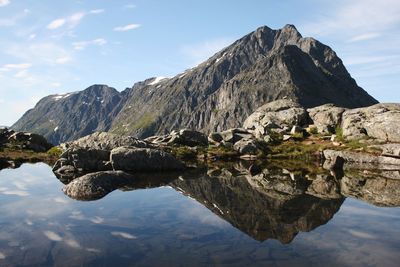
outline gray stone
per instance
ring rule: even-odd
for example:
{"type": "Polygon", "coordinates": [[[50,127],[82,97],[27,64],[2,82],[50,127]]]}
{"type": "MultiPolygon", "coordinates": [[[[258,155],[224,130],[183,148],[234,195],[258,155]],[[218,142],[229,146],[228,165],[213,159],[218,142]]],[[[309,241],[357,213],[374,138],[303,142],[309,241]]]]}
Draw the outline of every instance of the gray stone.
{"type": "Polygon", "coordinates": [[[270,132],[271,129],[280,129],[286,131],[294,126],[299,126],[306,125],[308,121],[308,115],[305,109],[295,102],[288,100],[276,100],[278,101],[271,102],[264,105],[259,108],[244,121],[243,127],[251,132],[258,137],[262,136],[270,132]]]}
{"type": "Polygon", "coordinates": [[[398,158],[388,157],[375,155],[367,153],[348,151],[325,150],[323,152],[324,158],[325,158],[327,162],[335,162],[338,157],[342,158],[346,164],[348,162],[353,163],[366,163],[380,165],[400,165],[400,159],[398,158]]]}
{"type": "Polygon", "coordinates": [[[109,163],[110,159],[110,152],[106,150],[94,149],[90,148],[88,149],[75,147],[67,150],[61,155],[59,160],[54,164],[53,171],[61,174],[60,169],[64,166],[72,166],[75,170],[75,172],[101,171],[111,170],[112,168],[109,163]]]}
{"type": "Polygon", "coordinates": [[[332,104],[326,104],[324,105],[308,109],[307,110],[308,113],[319,133],[324,133],[328,134],[331,133],[335,133],[336,127],[340,126],[342,121],[342,114],[347,110],[341,107],[337,107],[332,104]]]}
{"type": "Polygon", "coordinates": [[[70,197],[74,199],[81,200],[94,200],[99,199],[103,197],[112,191],[118,188],[128,180],[134,179],[133,175],[120,171],[105,171],[103,172],[98,172],[87,174],[74,180],[67,185],[63,187],[63,192],[70,197]]]}
{"type": "Polygon", "coordinates": [[[348,110],[343,113],[343,120],[342,124],[343,132],[343,136],[348,139],[358,139],[368,137],[390,142],[400,142],[400,104],[378,104],[368,107],[348,110]]]}
{"type": "Polygon", "coordinates": [[[238,151],[241,154],[247,154],[254,155],[258,153],[259,151],[259,149],[257,145],[255,140],[249,139],[241,139],[233,145],[234,150],[238,151]]]}
{"type": "Polygon", "coordinates": [[[170,154],[161,150],[155,149],[138,148],[130,147],[120,147],[112,150],[110,158],[113,166],[114,170],[135,171],[143,171],[147,172],[154,171],[165,171],[182,170],[185,168],[184,164],[175,158],[170,154]]]}
{"type": "Polygon", "coordinates": [[[147,148],[151,145],[144,141],[131,136],[126,136],[105,132],[97,132],[81,138],[71,142],[66,143],[61,145],[64,149],[73,148],[71,147],[84,148],[103,150],[107,150],[111,151],[114,148],[124,146],[131,146],[141,148],[147,148]]]}

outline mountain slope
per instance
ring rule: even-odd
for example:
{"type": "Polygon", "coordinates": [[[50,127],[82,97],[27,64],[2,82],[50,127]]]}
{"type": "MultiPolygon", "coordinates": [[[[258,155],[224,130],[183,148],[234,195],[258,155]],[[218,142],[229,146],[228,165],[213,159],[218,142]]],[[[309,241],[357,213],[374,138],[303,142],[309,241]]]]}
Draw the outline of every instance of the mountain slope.
{"type": "Polygon", "coordinates": [[[125,92],[120,93],[113,88],[103,85],[94,85],[82,91],[61,95],[51,95],[44,98],[39,101],[34,108],[26,112],[23,116],[12,128],[25,131],[29,131],[44,135],[51,143],[56,144],[81,137],[97,131],[107,131],[110,127],[113,119],[118,113],[123,105],[125,92]]]}
{"type": "Polygon", "coordinates": [[[162,134],[178,128],[187,127],[205,131],[221,130],[240,126],[246,117],[262,104],[282,98],[291,98],[308,108],[327,103],[333,103],[339,106],[348,107],[367,106],[378,102],[356,84],[347,71],[342,62],[332,49],[311,38],[302,38],[294,26],[288,25],[281,30],[273,30],[267,27],[262,27],[244,37],[215,55],[205,62],[194,68],[172,78],[163,80],[156,84],[150,84],[134,92],[132,96],[113,122],[111,131],[144,137],[155,134],[162,134]]]}
{"type": "Polygon", "coordinates": [[[34,109],[27,112],[13,127],[19,130],[38,132],[49,138],[53,143],[57,143],[77,138],[95,131],[108,131],[142,137],[158,134],[163,134],[172,130],[186,127],[204,131],[221,130],[242,125],[245,118],[260,106],[268,102],[284,98],[291,99],[306,107],[312,107],[327,103],[333,103],[339,106],[352,108],[372,105],[378,102],[356,84],[335,52],[329,47],[312,38],[303,38],[293,25],[286,25],[283,29],[273,30],[264,26],[238,40],[196,67],[168,79],[153,78],[137,83],[131,88],[120,93],[106,86],[94,86],[98,90],[86,90],[55,101],[56,96],[50,96],[41,100],[34,109]],[[105,103],[99,104],[96,98],[102,98],[105,103]]]}

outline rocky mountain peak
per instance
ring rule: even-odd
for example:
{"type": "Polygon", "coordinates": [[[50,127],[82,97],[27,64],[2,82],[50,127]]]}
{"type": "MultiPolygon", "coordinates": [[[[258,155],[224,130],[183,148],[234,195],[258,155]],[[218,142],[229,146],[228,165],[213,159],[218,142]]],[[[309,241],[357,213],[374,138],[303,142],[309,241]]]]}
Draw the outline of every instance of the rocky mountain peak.
{"type": "Polygon", "coordinates": [[[335,52],[329,47],[311,38],[303,38],[294,25],[289,24],[280,29],[274,29],[264,26],[246,35],[197,66],[168,79],[153,77],[137,83],[131,88],[119,93],[114,89],[105,85],[94,85],[81,92],[44,98],[37,107],[27,112],[13,127],[18,130],[36,132],[43,135],[54,143],[68,141],[96,131],[110,131],[114,133],[145,137],[157,134],[165,134],[175,129],[190,128],[206,132],[224,130],[242,125],[244,120],[259,107],[269,102],[281,99],[290,99],[306,108],[313,107],[328,103],[350,108],[368,106],[378,102],[356,84],[335,52]]]}

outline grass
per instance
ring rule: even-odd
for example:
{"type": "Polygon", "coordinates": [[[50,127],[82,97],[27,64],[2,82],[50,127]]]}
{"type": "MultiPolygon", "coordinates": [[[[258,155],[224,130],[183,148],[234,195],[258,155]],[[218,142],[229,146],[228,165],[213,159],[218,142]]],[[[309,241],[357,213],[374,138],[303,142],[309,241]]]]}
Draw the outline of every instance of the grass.
{"type": "Polygon", "coordinates": [[[149,114],[145,114],[130,128],[134,129],[132,130],[145,129],[152,125],[155,120],[155,117],[153,115],[149,114]]]}
{"type": "Polygon", "coordinates": [[[45,162],[51,165],[55,163],[58,159],[59,155],[54,148],[50,149],[48,152],[44,152],[40,153],[29,150],[15,149],[6,148],[2,148],[1,150],[0,148],[0,158],[10,161],[14,161],[23,163],[26,162],[32,162],[30,163],[39,162],[45,162]]]}

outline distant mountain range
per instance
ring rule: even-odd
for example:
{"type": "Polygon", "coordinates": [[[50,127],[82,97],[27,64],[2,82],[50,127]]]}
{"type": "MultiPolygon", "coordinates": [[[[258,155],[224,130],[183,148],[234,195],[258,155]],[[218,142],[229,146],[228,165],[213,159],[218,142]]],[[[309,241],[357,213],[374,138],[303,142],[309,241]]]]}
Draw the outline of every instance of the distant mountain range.
{"type": "Polygon", "coordinates": [[[94,85],[82,91],[61,95],[51,95],[40,100],[34,108],[28,111],[11,127],[17,130],[35,132],[43,135],[51,142],[55,144],[75,139],[97,131],[106,131],[143,137],[170,132],[172,129],[189,128],[207,132],[221,130],[241,126],[245,118],[261,105],[279,99],[291,99],[306,107],[312,107],[327,103],[350,108],[368,106],[378,102],[361,88],[349,74],[341,60],[331,48],[312,38],[303,38],[293,25],[287,25],[281,29],[274,30],[264,26],[238,40],[199,65],[171,78],[152,78],[136,83],[133,87],[121,92],[105,85],[94,85]]]}

